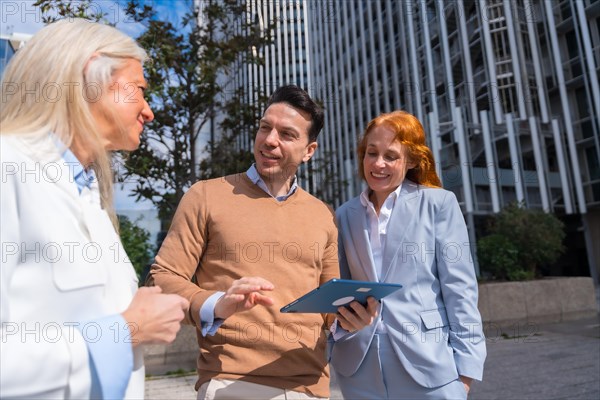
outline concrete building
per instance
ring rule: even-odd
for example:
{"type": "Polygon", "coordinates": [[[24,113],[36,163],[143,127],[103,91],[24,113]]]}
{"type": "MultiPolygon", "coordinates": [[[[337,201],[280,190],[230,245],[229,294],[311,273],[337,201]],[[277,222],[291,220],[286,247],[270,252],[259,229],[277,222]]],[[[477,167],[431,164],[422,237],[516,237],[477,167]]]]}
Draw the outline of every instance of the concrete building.
{"type": "Polygon", "coordinates": [[[309,12],[311,11],[310,2],[303,0],[281,0],[277,1],[265,0],[248,0],[247,4],[249,22],[254,20],[265,34],[271,36],[273,40],[271,45],[259,50],[255,49],[265,60],[265,66],[249,66],[244,74],[244,78],[252,87],[257,88],[264,94],[269,95],[276,87],[286,84],[294,84],[312,90],[311,76],[309,72],[311,68],[309,34],[309,12]]]}
{"type": "Polygon", "coordinates": [[[416,115],[426,128],[444,187],[456,193],[466,218],[473,241],[485,218],[512,201],[523,201],[526,206],[557,214],[567,224],[570,270],[555,271],[560,274],[590,274],[598,284],[600,229],[600,93],[598,78],[600,67],[600,0],[317,0],[310,16],[311,81],[315,83],[315,93],[328,107],[322,147],[331,152],[335,169],[348,184],[337,200],[338,204],[360,193],[361,183],[357,176],[356,141],[368,121],[382,112],[404,109],[416,115]]]}
{"type": "MultiPolygon", "coordinates": [[[[246,0],[248,22],[257,24],[264,36],[272,39],[271,44],[261,49],[252,48],[253,53],[264,60],[264,65],[247,65],[241,57],[239,67],[240,74],[234,84],[248,88],[247,101],[251,102],[257,101],[260,95],[265,100],[277,87],[288,84],[295,84],[305,89],[312,95],[318,91],[312,79],[311,71],[313,67],[311,56],[311,17],[314,13],[314,8],[318,3],[308,0],[246,0]]],[[[307,169],[312,163],[308,166],[302,166],[298,177],[301,185],[313,192],[320,189],[316,179],[308,179],[314,175],[308,173],[307,169]]],[[[246,132],[240,139],[239,145],[244,148],[252,149],[254,132],[246,132]]]]}

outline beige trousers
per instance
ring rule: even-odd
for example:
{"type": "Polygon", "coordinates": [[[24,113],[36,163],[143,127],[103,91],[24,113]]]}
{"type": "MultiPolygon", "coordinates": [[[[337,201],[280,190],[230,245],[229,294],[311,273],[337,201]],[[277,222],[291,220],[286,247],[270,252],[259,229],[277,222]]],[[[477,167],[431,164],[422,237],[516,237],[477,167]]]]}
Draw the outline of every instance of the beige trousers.
{"type": "Polygon", "coordinates": [[[213,379],[201,385],[198,391],[197,400],[218,400],[251,399],[262,400],[271,399],[275,400],[318,399],[323,399],[299,392],[246,382],[237,380],[217,379],[213,379]]]}

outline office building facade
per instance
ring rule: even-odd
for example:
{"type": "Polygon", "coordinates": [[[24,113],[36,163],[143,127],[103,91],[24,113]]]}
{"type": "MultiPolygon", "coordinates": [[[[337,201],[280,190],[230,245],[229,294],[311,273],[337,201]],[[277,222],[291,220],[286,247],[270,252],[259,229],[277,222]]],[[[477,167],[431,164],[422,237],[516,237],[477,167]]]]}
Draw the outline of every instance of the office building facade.
{"type": "MultiPolygon", "coordinates": [[[[248,21],[258,27],[264,37],[270,38],[270,44],[262,48],[252,48],[253,56],[262,59],[263,65],[245,63],[245,55],[240,55],[238,70],[238,74],[232,82],[232,92],[238,87],[248,88],[246,101],[250,103],[257,101],[261,96],[263,101],[268,98],[275,89],[283,85],[293,84],[303,88],[313,95],[317,91],[310,72],[313,68],[311,44],[311,16],[315,14],[315,6],[321,6],[320,3],[309,0],[245,0],[248,21]]],[[[313,193],[320,190],[321,186],[316,180],[316,176],[310,173],[307,165],[302,165],[298,176],[301,185],[313,193]]],[[[238,138],[238,145],[243,148],[252,149],[254,132],[245,132],[238,138]]]]}
{"type": "Polygon", "coordinates": [[[348,183],[340,193],[338,203],[357,195],[363,186],[357,176],[356,143],[368,121],[382,112],[403,109],[416,115],[425,127],[443,185],[457,195],[469,227],[472,242],[487,217],[513,201],[523,202],[526,206],[557,214],[568,226],[567,240],[578,265],[589,271],[598,283],[600,230],[600,98],[598,78],[600,69],[600,0],[321,0],[310,16],[312,75],[316,95],[327,105],[327,121],[321,142],[324,149],[332,151],[331,162],[343,181],[348,183]]]}

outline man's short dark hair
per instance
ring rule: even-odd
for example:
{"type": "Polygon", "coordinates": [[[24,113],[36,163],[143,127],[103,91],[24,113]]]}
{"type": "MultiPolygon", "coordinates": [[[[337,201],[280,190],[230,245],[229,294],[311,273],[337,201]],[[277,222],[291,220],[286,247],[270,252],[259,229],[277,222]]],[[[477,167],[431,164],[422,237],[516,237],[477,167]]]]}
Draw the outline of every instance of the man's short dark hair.
{"type": "Polygon", "coordinates": [[[324,124],[324,111],[322,107],[313,101],[305,90],[295,85],[286,85],[278,88],[270,97],[267,103],[267,108],[273,104],[283,102],[287,103],[293,107],[308,113],[311,117],[311,125],[308,134],[309,138],[309,142],[315,142],[324,124]]]}

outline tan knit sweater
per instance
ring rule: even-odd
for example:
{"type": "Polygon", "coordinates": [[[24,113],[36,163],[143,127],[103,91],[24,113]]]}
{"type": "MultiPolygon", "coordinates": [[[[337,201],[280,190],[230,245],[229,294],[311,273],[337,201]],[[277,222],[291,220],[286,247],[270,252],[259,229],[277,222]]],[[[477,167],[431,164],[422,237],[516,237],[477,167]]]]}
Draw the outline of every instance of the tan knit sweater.
{"type": "Polygon", "coordinates": [[[200,327],[199,311],[204,301],[216,291],[226,291],[234,280],[247,276],[260,276],[272,282],[276,288],[271,292],[264,292],[272,297],[275,303],[272,307],[257,306],[248,311],[235,314],[226,320],[214,336],[203,337],[198,331],[199,352],[198,367],[199,379],[195,388],[212,378],[235,379],[308,393],[320,397],[329,397],[329,373],[325,356],[326,339],[324,317],[318,314],[283,314],[278,311],[281,307],[328,280],[339,276],[337,253],[337,233],[333,212],[323,203],[300,188],[284,202],[278,202],[249,180],[245,173],[196,183],[184,196],[178,208],[171,227],[151,269],[151,277],[166,293],[176,293],[188,299],[192,303],[186,321],[200,327]]]}

